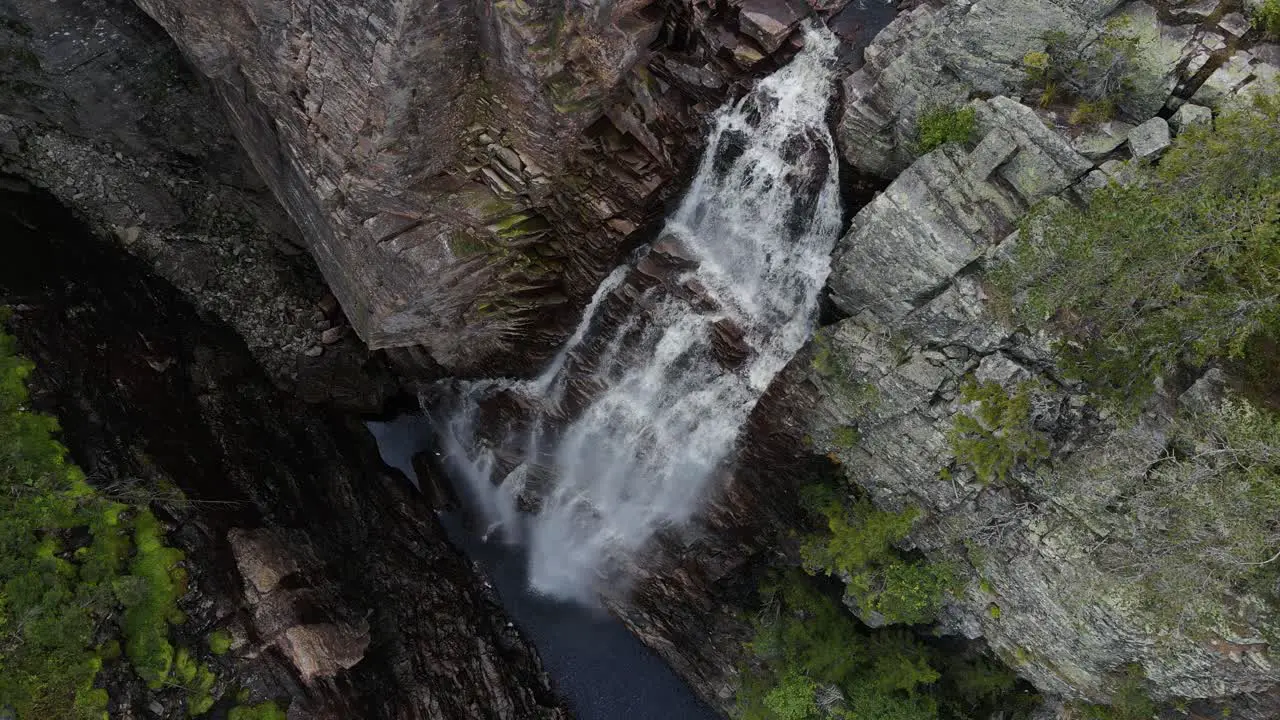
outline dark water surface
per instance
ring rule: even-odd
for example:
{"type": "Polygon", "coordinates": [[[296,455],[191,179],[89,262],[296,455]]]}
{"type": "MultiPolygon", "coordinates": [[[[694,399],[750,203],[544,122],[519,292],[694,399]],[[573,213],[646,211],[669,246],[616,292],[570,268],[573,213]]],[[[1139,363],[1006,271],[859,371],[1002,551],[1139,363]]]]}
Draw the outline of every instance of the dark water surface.
{"type": "MultiPolygon", "coordinates": [[[[565,699],[577,720],[714,720],[721,717],[696,697],[690,687],[656,654],[630,633],[620,622],[603,611],[540,597],[528,589],[524,548],[502,544],[499,540],[483,541],[456,513],[441,514],[441,520],[453,543],[479,565],[488,581],[495,587],[507,613],[536,648],[557,693],[565,699]]],[[[414,453],[432,448],[431,426],[423,416],[405,415],[389,422],[368,422],[385,462],[416,481],[411,459],[414,453]]]]}

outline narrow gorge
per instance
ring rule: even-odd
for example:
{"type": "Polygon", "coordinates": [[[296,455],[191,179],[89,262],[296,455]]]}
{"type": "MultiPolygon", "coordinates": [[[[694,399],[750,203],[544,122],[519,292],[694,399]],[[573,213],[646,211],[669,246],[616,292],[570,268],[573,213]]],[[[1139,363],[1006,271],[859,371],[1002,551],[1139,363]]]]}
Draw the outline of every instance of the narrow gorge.
{"type": "Polygon", "coordinates": [[[0,540],[0,718],[458,719],[1025,720],[1273,719],[1280,716],[1280,3],[1275,0],[638,0],[556,3],[539,0],[0,0],[0,473],[7,488],[0,540]]]}

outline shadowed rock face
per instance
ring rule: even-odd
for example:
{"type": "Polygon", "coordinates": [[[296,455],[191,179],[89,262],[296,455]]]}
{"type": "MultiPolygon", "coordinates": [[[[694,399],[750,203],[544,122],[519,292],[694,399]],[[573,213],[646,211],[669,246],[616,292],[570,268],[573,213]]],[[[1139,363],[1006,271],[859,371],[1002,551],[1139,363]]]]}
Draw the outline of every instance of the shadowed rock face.
{"type": "Polygon", "coordinates": [[[114,240],[175,286],[203,313],[218,317],[240,334],[275,383],[308,399],[374,411],[395,385],[349,329],[303,248],[298,231],[254,171],[212,95],[189,68],[167,34],[129,0],[61,0],[57,2],[0,1],[0,171],[17,175],[53,194],[104,239],[114,240]]]}
{"type": "Polygon", "coordinates": [[[309,247],[360,336],[373,348],[423,346],[434,360],[453,372],[521,371],[548,355],[596,284],[634,242],[635,232],[653,218],[696,159],[702,135],[699,121],[737,81],[768,62],[768,51],[790,52],[803,5],[758,3],[747,12],[725,4],[622,2],[602,4],[466,1],[364,3],[347,0],[284,3],[141,0],[137,3],[160,22],[213,84],[256,167],[302,229],[309,247]]]}
{"type": "MultiPolygon", "coordinates": [[[[190,649],[218,671],[216,718],[231,707],[237,684],[258,700],[272,697],[296,719],[551,720],[566,718],[535,657],[461,554],[450,545],[436,517],[400,476],[381,465],[371,439],[355,419],[316,409],[271,386],[241,340],[225,326],[202,320],[172,286],[151,276],[145,264],[94,239],[46,196],[15,191],[10,180],[0,188],[0,235],[6,242],[6,261],[0,265],[0,303],[15,308],[7,327],[38,368],[32,379],[33,406],[60,417],[63,440],[92,482],[124,497],[144,496],[170,529],[170,542],[184,551],[192,589],[180,601],[187,620],[174,628],[175,643],[190,649]],[[207,650],[206,635],[217,627],[234,638],[229,654],[214,657],[207,650]],[[158,488],[181,488],[181,496],[158,488]]],[[[187,718],[179,692],[147,690],[121,659],[102,669],[115,717],[187,718]]]]}

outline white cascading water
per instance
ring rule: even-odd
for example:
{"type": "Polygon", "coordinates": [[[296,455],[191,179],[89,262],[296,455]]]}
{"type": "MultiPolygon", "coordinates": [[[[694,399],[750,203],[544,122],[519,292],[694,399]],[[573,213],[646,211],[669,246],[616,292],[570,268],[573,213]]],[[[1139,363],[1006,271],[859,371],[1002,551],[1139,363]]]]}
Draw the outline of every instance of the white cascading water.
{"type": "Polygon", "coordinates": [[[824,27],[807,31],[804,50],[742,99],[721,109],[694,182],[661,236],[693,265],[678,280],[698,289],[699,303],[651,289],[630,311],[633,315],[594,345],[602,349],[588,368],[587,386],[599,389],[582,412],[565,426],[559,416],[574,350],[585,344],[596,313],[630,270],[622,266],[601,283],[578,329],[540,377],[528,381],[486,381],[465,386],[460,411],[441,426],[442,450],[491,526],[529,544],[529,582],[539,593],[585,600],[631,562],[659,530],[679,528],[700,508],[718,470],[732,453],[741,427],[773,378],[807,340],[841,221],[835,149],[825,123],[837,41],[824,27]],[[474,423],[479,401],[502,392],[519,394],[523,406],[535,408],[532,423],[502,445],[523,455],[525,462],[495,483],[496,454],[476,439],[474,423]],[[712,351],[713,323],[728,323],[742,332],[747,359],[727,370],[712,351]],[[532,516],[519,519],[515,501],[535,464],[553,479],[532,516]]]}

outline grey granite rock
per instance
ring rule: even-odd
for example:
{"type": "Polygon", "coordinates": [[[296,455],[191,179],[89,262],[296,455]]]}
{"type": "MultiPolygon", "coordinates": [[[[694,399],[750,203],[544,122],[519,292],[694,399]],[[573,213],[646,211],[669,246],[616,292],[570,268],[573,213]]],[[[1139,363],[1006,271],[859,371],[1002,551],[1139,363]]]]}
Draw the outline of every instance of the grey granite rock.
{"type": "Polygon", "coordinates": [[[1135,126],[1119,121],[1109,121],[1087,129],[1072,142],[1072,148],[1090,160],[1098,160],[1108,155],[1124,144],[1130,131],[1135,126]]]}
{"type": "Polygon", "coordinates": [[[1074,37],[1084,35],[1117,6],[1122,0],[1097,0],[1082,3],[1063,0],[970,0],[949,3],[940,8],[923,4],[897,18],[866,51],[866,66],[844,80],[845,106],[838,133],[841,149],[848,161],[861,170],[890,178],[911,162],[916,119],[925,109],[963,104],[973,95],[1008,95],[1022,91],[1028,79],[1022,62],[1027,53],[1044,49],[1043,37],[1049,32],[1062,32],[1074,37]]]}
{"type": "Polygon", "coordinates": [[[1162,118],[1156,117],[1145,122],[1133,129],[1128,136],[1128,142],[1132,155],[1137,159],[1154,159],[1171,145],[1171,136],[1168,122],[1162,118]]]}
{"type": "MultiPolygon", "coordinates": [[[[1136,426],[1120,428],[1091,409],[1073,385],[1054,372],[1048,335],[1031,336],[1007,325],[989,305],[977,267],[1009,253],[1011,245],[1027,240],[1001,233],[1020,219],[1029,198],[1004,190],[1004,202],[993,202],[995,188],[1015,187],[1006,173],[1018,156],[1030,154],[1043,177],[1079,178],[1087,164],[1059,151],[1026,121],[1010,124],[1020,114],[995,97],[978,113],[1003,119],[984,123],[986,135],[970,153],[951,145],[920,158],[856,216],[848,234],[838,243],[830,285],[834,302],[850,316],[821,332],[819,341],[827,361],[818,365],[804,354],[784,372],[785,384],[801,397],[792,410],[817,451],[837,458],[840,471],[884,508],[920,507],[926,516],[910,536],[913,546],[935,559],[975,568],[969,585],[942,614],[948,631],[968,637],[984,636],[1001,657],[1044,692],[1107,702],[1115,674],[1131,663],[1142,665],[1156,698],[1179,696],[1224,701],[1240,694],[1273,692],[1280,678],[1274,655],[1252,640],[1258,629],[1243,627],[1247,613],[1204,631],[1222,639],[1208,644],[1145,610],[1128,584],[1121,582],[1091,553],[1125,521],[1105,509],[1163,452],[1169,397],[1156,403],[1136,426]],[[1014,487],[983,486],[964,468],[953,465],[948,436],[955,414],[963,409],[957,389],[967,376],[1012,385],[1029,378],[1041,383],[1043,396],[1033,406],[1033,421],[1055,439],[1051,471],[1018,473],[1014,487]],[[836,428],[856,427],[861,440],[853,446],[837,441],[836,428]],[[1000,181],[989,188],[965,170],[976,166],[1000,181]],[[1007,137],[1011,126],[1022,130],[1012,160],[1007,137]]],[[[1267,719],[1274,705],[1264,702],[1243,714],[1267,719]]],[[[1062,183],[1037,187],[1036,193],[1063,192],[1062,183]]],[[[1139,149],[1148,129],[1159,135],[1162,119],[1138,136],[1139,149]]],[[[1244,592],[1239,599],[1246,607],[1253,599],[1244,592]]]]}
{"type": "Polygon", "coordinates": [[[1179,134],[1188,128],[1195,126],[1211,126],[1213,122],[1213,114],[1211,109],[1203,106],[1190,103],[1185,103],[1172,115],[1169,121],[1169,125],[1174,132],[1179,134]]]}
{"type": "Polygon", "coordinates": [[[1205,80],[1191,98],[1191,102],[1216,108],[1239,103],[1247,104],[1256,96],[1280,93],[1280,59],[1271,50],[1276,45],[1262,44],[1248,50],[1240,50],[1234,53],[1205,80]]]}

